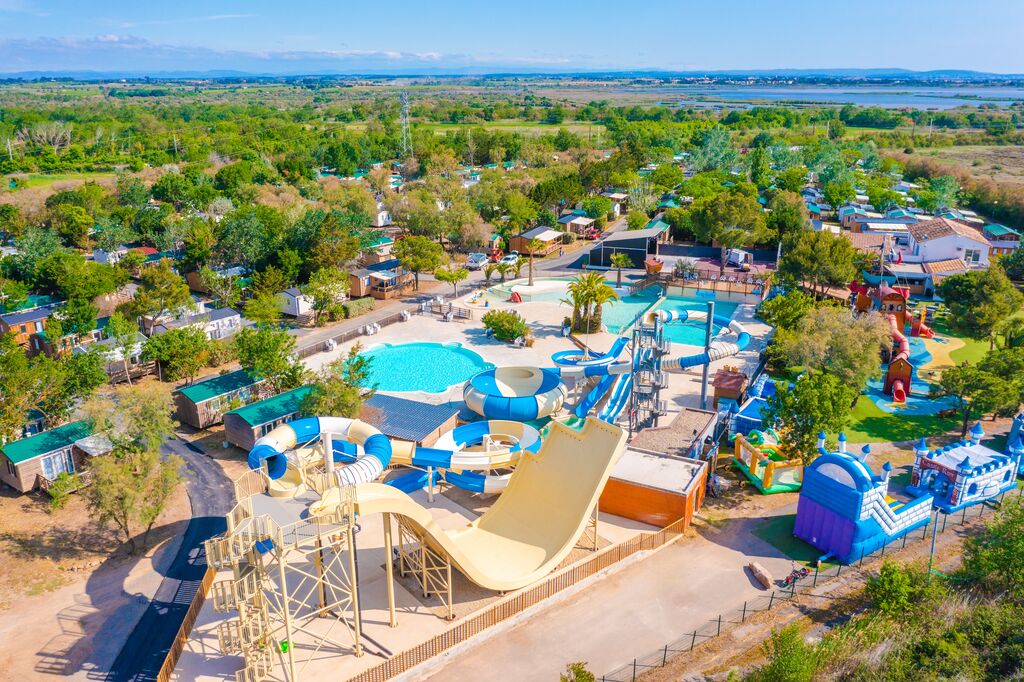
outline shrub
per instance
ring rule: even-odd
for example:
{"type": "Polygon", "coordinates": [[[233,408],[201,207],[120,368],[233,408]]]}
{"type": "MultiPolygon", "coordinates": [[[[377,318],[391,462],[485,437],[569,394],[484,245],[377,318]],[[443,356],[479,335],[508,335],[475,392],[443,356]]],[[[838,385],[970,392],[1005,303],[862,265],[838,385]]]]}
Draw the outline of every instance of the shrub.
{"type": "Polygon", "coordinates": [[[496,339],[504,341],[512,341],[520,337],[525,337],[529,332],[529,326],[519,314],[513,311],[501,310],[494,310],[483,315],[482,322],[485,328],[491,331],[496,339]]]}
{"type": "Polygon", "coordinates": [[[78,476],[62,471],[52,483],[48,490],[50,510],[55,511],[64,507],[71,493],[78,489],[80,485],[78,476]]]}
{"type": "Polygon", "coordinates": [[[361,298],[353,299],[341,305],[345,318],[349,319],[363,315],[373,310],[375,306],[375,302],[372,297],[361,298]]]}

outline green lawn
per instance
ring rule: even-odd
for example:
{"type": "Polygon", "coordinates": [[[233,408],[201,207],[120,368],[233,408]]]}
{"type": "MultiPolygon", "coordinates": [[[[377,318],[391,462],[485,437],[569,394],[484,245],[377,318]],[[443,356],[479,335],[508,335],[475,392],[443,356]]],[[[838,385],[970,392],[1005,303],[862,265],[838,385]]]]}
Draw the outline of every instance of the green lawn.
{"type": "Polygon", "coordinates": [[[852,443],[896,442],[914,440],[924,436],[931,436],[944,433],[960,426],[959,420],[955,417],[943,419],[936,416],[909,416],[887,413],[880,409],[871,398],[862,394],[851,414],[851,421],[845,430],[848,440],[852,443]]]}
{"type": "MultiPolygon", "coordinates": [[[[116,174],[112,172],[82,172],[80,173],[62,173],[46,174],[36,173],[19,176],[19,189],[49,185],[58,182],[73,180],[97,180],[116,177],[116,174]]],[[[8,185],[4,183],[3,188],[7,189],[8,185]]]]}
{"type": "MultiPolygon", "coordinates": [[[[812,567],[822,552],[809,544],[795,537],[793,533],[796,515],[790,514],[770,518],[754,530],[753,534],[760,539],[776,548],[786,556],[795,561],[812,567]]],[[[839,565],[835,563],[823,562],[822,568],[839,565]]]]}

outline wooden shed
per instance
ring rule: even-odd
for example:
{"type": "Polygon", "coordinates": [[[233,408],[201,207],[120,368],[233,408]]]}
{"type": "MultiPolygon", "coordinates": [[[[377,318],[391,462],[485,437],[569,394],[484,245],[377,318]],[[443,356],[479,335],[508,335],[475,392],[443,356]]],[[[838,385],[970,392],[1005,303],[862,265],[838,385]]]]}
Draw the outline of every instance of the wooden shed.
{"type": "Polygon", "coordinates": [[[638,521],[661,528],[682,519],[686,529],[703,503],[707,473],[707,462],[639,449],[630,446],[624,452],[616,464],[600,497],[599,509],[603,512],[638,521]]]}
{"type": "Polygon", "coordinates": [[[360,418],[373,425],[390,438],[413,442],[426,447],[433,445],[442,434],[454,429],[458,421],[458,410],[449,404],[431,404],[383,394],[375,394],[365,401],[360,418]]]}
{"type": "Polygon", "coordinates": [[[228,411],[237,403],[244,405],[262,398],[265,384],[264,380],[253,377],[243,370],[238,370],[180,388],[174,394],[177,416],[180,421],[197,429],[203,429],[221,422],[224,412],[228,411]]]}

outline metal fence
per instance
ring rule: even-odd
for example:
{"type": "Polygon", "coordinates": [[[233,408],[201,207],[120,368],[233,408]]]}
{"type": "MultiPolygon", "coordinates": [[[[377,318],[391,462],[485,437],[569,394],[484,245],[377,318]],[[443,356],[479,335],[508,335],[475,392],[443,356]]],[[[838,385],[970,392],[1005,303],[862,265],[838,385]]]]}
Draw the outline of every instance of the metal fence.
{"type": "MultiPolygon", "coordinates": [[[[702,643],[715,638],[757,613],[767,611],[801,597],[830,598],[825,595],[813,594],[818,585],[836,579],[841,575],[859,571],[865,564],[907,547],[933,540],[933,536],[943,534],[947,528],[955,528],[972,522],[985,515],[986,510],[997,509],[1005,494],[997,502],[980,504],[950,515],[936,511],[925,526],[886,543],[881,548],[861,555],[858,560],[847,565],[839,564],[822,569],[819,564],[807,578],[799,579],[788,588],[774,590],[770,593],[743,602],[742,606],[718,615],[656,650],[639,657],[607,674],[601,676],[601,682],[635,682],[647,671],[665,666],[670,661],[693,650],[702,643]]],[[[1018,497],[1024,492],[1024,488],[1019,488],[1018,497]]]]}

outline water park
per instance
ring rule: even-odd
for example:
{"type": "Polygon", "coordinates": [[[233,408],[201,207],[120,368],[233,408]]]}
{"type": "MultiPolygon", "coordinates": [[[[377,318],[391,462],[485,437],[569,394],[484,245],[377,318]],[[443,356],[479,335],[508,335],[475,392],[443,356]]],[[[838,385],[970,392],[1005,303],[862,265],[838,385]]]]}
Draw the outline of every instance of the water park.
{"type": "MultiPolygon", "coordinates": [[[[571,329],[571,277],[504,282],[445,303],[471,314],[415,317],[374,331],[361,352],[371,360],[370,379],[378,392],[358,419],[308,414],[269,424],[247,452],[249,471],[238,479],[226,533],[206,543],[207,560],[218,573],[176,670],[191,679],[306,679],[329,672],[344,679],[384,680],[557,593],[642,546],[686,529],[708,494],[734,501],[748,490],[777,499],[768,523],[786,538],[764,536],[765,562],[778,575],[796,558],[786,547],[801,542],[801,560],[848,563],[927,524],[935,508],[946,513],[996,498],[1014,486],[1024,450],[1018,437],[1002,454],[982,445],[979,426],[968,440],[930,451],[922,438],[905,484],[888,461],[874,474],[870,445],[851,455],[845,433],[831,449],[820,433],[817,457],[809,462],[792,453],[783,431],[765,415],[773,396],[797,383],[767,376],[761,356],[774,330],[756,316],[762,293],[715,296],[637,279],[616,287],[594,327],[571,329]],[[530,332],[505,339],[471,320],[496,310],[512,313],[530,332]]],[[[882,371],[860,398],[895,417],[938,414],[949,407],[927,395],[949,354],[922,311],[909,312],[906,293],[895,288],[850,288],[855,301],[887,316],[892,344],[881,353],[882,371]]],[[[346,354],[354,340],[308,360],[314,369],[346,354]]]]}

